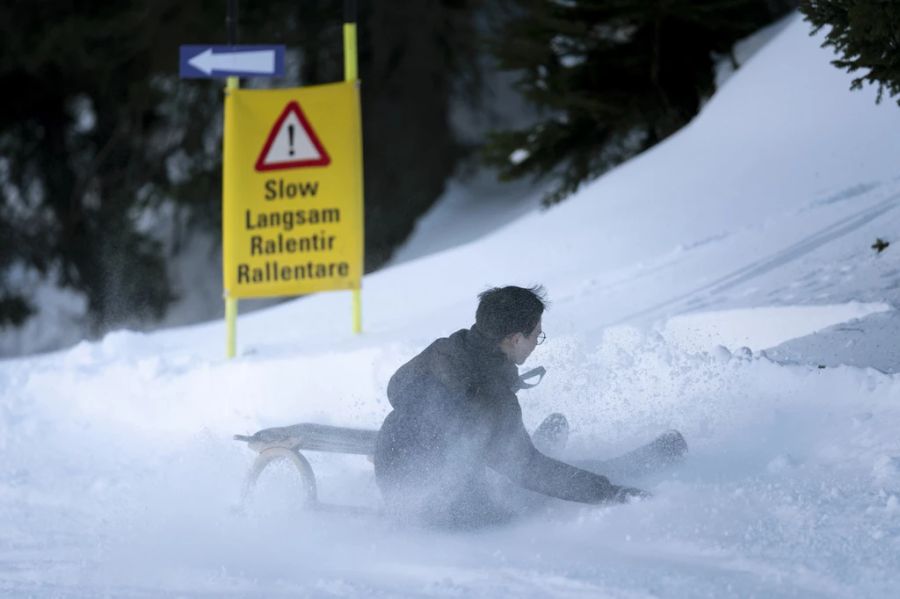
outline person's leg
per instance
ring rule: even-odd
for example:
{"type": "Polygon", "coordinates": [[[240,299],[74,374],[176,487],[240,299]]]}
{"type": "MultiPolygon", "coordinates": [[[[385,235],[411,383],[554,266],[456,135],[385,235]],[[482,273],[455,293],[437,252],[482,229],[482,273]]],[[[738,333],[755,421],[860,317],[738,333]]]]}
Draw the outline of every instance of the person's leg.
{"type": "Polygon", "coordinates": [[[689,448],[683,436],[677,430],[671,430],[664,433],[651,442],[615,458],[604,460],[577,460],[572,462],[575,466],[606,476],[615,482],[637,478],[658,472],[682,461],[689,448]]]}

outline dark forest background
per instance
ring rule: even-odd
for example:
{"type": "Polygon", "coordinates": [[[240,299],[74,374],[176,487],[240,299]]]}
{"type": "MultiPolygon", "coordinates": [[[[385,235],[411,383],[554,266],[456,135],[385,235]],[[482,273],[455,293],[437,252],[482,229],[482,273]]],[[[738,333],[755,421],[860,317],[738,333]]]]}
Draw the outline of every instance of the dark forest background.
{"type": "MultiPolygon", "coordinates": [[[[493,168],[503,178],[535,177],[552,181],[544,204],[559,202],[594,177],[672,134],[692,119],[715,89],[715,63],[729,59],[734,43],[797,7],[793,0],[359,0],[359,59],[363,101],[367,272],[380,268],[412,231],[416,218],[431,206],[460,167],[493,168]],[[499,70],[514,73],[517,87],[537,115],[523,128],[481,132],[475,141],[455,130],[449,115],[460,104],[474,113],[491,109],[490,82],[499,70]]],[[[116,326],[153,326],[177,297],[170,266],[197,232],[219,236],[221,199],[221,120],[223,80],[178,80],[178,47],[183,44],[226,43],[225,0],[7,0],[0,7],[0,272],[0,327],[17,327],[38,309],[22,279],[45,278],[86,297],[88,334],[98,335],[116,326]]],[[[287,78],[241,82],[254,87],[308,85],[342,80],[343,0],[239,2],[239,43],[283,43],[290,49],[287,78]]],[[[801,7],[818,27],[835,21],[861,2],[809,0],[801,7]]],[[[219,269],[210,267],[209,277],[220,278],[219,269]]]]}

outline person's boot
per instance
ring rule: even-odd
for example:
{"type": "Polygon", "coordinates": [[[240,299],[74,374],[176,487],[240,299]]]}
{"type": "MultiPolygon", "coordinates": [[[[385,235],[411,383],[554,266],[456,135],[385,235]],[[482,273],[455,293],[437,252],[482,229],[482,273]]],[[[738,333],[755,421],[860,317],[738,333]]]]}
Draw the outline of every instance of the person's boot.
{"type": "Polygon", "coordinates": [[[536,448],[543,453],[552,457],[558,457],[564,450],[568,441],[569,431],[569,426],[566,417],[560,413],[552,413],[537,427],[532,435],[532,441],[536,448]]]}
{"type": "Polygon", "coordinates": [[[688,451],[688,446],[684,438],[679,431],[672,429],[662,434],[654,443],[659,447],[660,455],[671,463],[679,462],[688,451]]]}

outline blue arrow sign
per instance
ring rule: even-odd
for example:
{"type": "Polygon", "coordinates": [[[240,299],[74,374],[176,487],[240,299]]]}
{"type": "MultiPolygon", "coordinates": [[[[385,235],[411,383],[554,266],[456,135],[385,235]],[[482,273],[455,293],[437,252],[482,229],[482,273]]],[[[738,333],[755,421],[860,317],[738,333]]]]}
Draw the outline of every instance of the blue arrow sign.
{"type": "Polygon", "coordinates": [[[284,76],[284,63],[285,45],[236,45],[232,46],[184,45],[180,47],[180,78],[221,78],[233,76],[246,77],[277,77],[284,76]]]}

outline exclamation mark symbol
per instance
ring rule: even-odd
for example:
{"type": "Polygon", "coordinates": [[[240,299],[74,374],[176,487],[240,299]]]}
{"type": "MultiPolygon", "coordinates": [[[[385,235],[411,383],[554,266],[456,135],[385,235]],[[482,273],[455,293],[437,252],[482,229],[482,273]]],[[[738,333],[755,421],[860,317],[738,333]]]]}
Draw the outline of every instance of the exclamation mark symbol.
{"type": "Polygon", "coordinates": [[[294,125],[288,125],[289,147],[289,155],[294,156],[294,125]]]}

